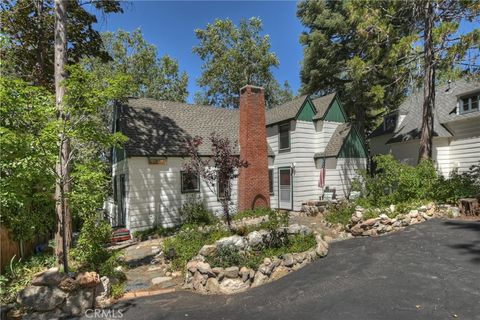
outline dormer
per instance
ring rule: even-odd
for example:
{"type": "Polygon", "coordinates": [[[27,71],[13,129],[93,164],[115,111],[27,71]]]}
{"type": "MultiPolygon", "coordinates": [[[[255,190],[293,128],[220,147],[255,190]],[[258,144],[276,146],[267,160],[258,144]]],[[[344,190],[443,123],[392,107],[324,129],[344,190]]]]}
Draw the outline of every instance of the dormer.
{"type": "Polygon", "coordinates": [[[476,112],[479,111],[480,105],[479,107],[480,101],[480,91],[476,91],[476,92],[471,93],[460,96],[459,95],[457,114],[464,114],[472,112],[476,112]]]}

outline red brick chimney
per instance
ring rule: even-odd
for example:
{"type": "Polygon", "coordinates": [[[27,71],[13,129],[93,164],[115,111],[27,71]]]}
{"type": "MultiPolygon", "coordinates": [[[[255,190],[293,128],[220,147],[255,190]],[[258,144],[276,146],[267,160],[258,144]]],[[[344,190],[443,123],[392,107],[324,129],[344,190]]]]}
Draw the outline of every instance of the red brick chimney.
{"type": "Polygon", "coordinates": [[[268,157],[265,118],[265,111],[264,88],[247,85],[240,89],[240,130],[239,135],[240,157],[249,163],[249,167],[240,169],[238,181],[238,211],[260,207],[270,207],[270,202],[268,172],[268,157]]]}

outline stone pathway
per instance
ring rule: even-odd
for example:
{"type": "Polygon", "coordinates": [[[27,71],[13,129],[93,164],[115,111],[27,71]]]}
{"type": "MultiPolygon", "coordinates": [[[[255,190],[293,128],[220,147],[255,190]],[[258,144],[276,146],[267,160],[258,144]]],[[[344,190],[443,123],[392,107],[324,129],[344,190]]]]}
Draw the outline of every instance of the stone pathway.
{"type": "Polygon", "coordinates": [[[302,212],[291,212],[289,222],[290,225],[295,224],[304,225],[310,228],[314,231],[324,236],[327,242],[331,242],[343,240],[351,238],[351,234],[343,232],[341,228],[329,225],[324,219],[324,218],[320,213],[316,216],[308,216],[302,212]]]}

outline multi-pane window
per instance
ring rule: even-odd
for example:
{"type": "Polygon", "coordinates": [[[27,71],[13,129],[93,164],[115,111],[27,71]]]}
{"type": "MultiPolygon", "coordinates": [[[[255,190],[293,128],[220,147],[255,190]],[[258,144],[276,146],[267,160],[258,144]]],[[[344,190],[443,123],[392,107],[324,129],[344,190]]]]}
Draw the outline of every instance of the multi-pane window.
{"type": "Polygon", "coordinates": [[[283,124],[279,125],[279,149],[282,150],[286,150],[290,149],[290,123],[285,123],[287,124],[283,124]]]}
{"type": "Polygon", "coordinates": [[[465,113],[479,110],[479,106],[480,102],[479,103],[480,98],[480,94],[478,93],[477,93],[472,95],[460,98],[460,108],[459,113],[465,113]]]}
{"type": "Polygon", "coordinates": [[[269,172],[269,193],[272,194],[274,193],[274,189],[273,176],[274,169],[269,169],[268,174],[269,172]]]}
{"type": "Polygon", "coordinates": [[[227,181],[223,182],[218,181],[217,184],[217,196],[220,200],[221,199],[225,198],[225,193],[228,182],[227,181]]]}
{"type": "Polygon", "coordinates": [[[194,174],[195,173],[190,173],[183,171],[181,171],[181,192],[184,193],[195,192],[199,192],[200,190],[200,181],[198,175],[194,174]]]}

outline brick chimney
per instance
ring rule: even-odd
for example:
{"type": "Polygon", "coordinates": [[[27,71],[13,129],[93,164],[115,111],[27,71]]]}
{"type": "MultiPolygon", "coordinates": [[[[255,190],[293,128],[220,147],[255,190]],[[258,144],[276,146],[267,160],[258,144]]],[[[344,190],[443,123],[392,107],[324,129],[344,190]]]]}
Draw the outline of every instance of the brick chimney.
{"type": "Polygon", "coordinates": [[[240,89],[240,130],[239,135],[240,155],[241,159],[246,160],[250,165],[246,168],[241,168],[239,173],[238,184],[238,211],[260,207],[270,207],[270,202],[268,172],[268,157],[265,118],[265,111],[264,88],[247,85],[240,89]]]}

